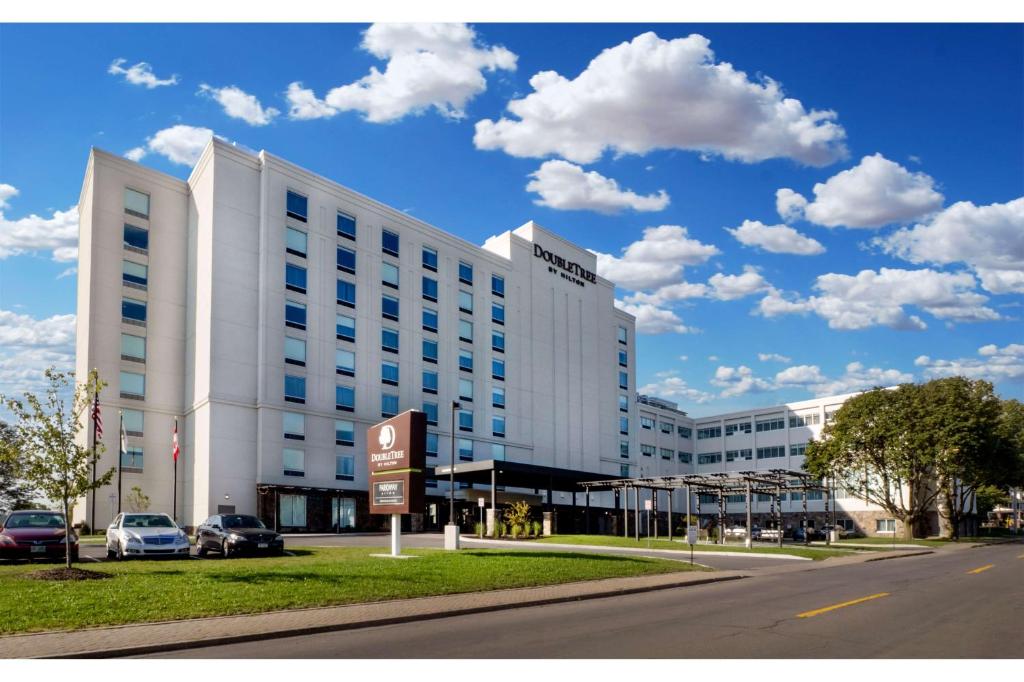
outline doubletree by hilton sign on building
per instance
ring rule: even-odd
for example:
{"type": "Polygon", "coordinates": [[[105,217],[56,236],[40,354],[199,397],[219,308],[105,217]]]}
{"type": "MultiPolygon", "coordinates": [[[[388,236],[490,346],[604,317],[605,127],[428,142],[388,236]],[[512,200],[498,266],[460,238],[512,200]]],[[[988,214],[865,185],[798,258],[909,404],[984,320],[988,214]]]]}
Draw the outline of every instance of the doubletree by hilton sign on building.
{"type": "Polygon", "coordinates": [[[367,432],[367,459],[370,476],[370,490],[369,501],[371,514],[404,514],[421,512],[424,505],[424,480],[426,429],[426,413],[415,410],[410,410],[369,428],[367,432]]]}
{"type": "Polygon", "coordinates": [[[547,250],[535,243],[534,248],[534,256],[549,263],[549,272],[557,274],[564,279],[580,286],[585,286],[584,282],[596,283],[597,279],[595,273],[575,262],[569,261],[562,257],[547,250]]]}

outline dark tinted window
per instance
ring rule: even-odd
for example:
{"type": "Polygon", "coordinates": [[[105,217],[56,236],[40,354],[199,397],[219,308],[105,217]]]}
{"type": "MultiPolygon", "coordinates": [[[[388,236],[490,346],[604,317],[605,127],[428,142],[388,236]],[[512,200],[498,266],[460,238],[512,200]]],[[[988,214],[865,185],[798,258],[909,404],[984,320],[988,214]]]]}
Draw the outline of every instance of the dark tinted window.
{"type": "Polygon", "coordinates": [[[255,516],[242,515],[225,515],[223,518],[223,528],[265,528],[264,524],[255,516]]]}
{"type": "Polygon", "coordinates": [[[355,239],[356,233],[356,223],[355,219],[347,215],[338,212],[337,217],[337,234],[351,239],[355,239]]]}
{"type": "Polygon", "coordinates": [[[383,229],[382,236],[382,252],[395,256],[399,256],[399,236],[392,232],[383,229]]]}
{"type": "Polygon", "coordinates": [[[124,246],[130,247],[144,251],[148,251],[148,230],[128,224],[124,224],[123,240],[124,246]]]}
{"type": "Polygon", "coordinates": [[[48,512],[40,512],[36,513],[12,513],[8,518],[5,526],[9,528],[42,528],[47,527],[60,528],[64,528],[64,520],[62,515],[48,512]]]}
{"type": "Polygon", "coordinates": [[[287,202],[286,211],[288,216],[305,223],[308,213],[308,202],[307,198],[296,193],[289,191],[287,193],[287,202]]]}

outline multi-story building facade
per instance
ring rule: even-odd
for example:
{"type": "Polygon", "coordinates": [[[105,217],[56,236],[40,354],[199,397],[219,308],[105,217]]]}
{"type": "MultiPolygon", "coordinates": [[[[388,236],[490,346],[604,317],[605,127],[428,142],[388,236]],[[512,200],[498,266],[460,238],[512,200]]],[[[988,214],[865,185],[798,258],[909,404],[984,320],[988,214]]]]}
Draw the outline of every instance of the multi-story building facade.
{"type": "MultiPolygon", "coordinates": [[[[119,435],[110,414],[123,413],[128,451],[121,456],[122,492],[139,485],[156,510],[176,509],[179,522],[192,527],[218,511],[258,512],[281,529],[366,527],[365,429],[383,418],[412,408],[425,411],[428,419],[428,466],[454,445],[459,460],[506,459],[616,475],[626,473],[619,450],[620,435],[634,453],[637,434],[630,423],[634,380],[634,318],[614,307],[614,285],[596,275],[595,256],[532,223],[493,237],[480,248],[265,152],[250,154],[215,139],[208,145],[186,182],[98,150],[91,152],[81,195],[76,372],[81,376],[95,367],[108,386],[99,399],[107,425],[101,469],[117,466],[119,435]],[[181,446],[175,499],[171,440],[176,418],[181,446]]],[[[78,520],[107,524],[118,505],[112,487],[78,505],[78,520]]],[[[428,480],[428,494],[444,495],[445,483],[428,480]]]]}

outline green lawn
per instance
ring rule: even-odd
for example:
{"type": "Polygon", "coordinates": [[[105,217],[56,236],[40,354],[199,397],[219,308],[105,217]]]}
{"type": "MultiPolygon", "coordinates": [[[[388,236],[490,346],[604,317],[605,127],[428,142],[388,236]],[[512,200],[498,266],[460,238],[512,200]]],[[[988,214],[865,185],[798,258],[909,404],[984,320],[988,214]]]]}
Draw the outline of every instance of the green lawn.
{"type": "Polygon", "coordinates": [[[4,614],[0,621],[0,634],[167,620],[396,599],[692,570],[687,563],[643,558],[541,551],[465,550],[457,552],[423,549],[408,550],[420,558],[403,560],[369,557],[370,552],[383,551],[366,548],[289,549],[297,556],[260,558],[160,561],[127,561],[122,563],[80,564],[80,568],[112,574],[112,579],[69,582],[30,580],[24,574],[54,565],[0,565],[0,589],[4,614]]]}
{"type": "MultiPolygon", "coordinates": [[[[895,545],[911,545],[931,547],[946,547],[958,544],[972,544],[994,542],[1003,542],[1011,538],[996,536],[967,536],[959,538],[958,543],[942,538],[933,538],[906,540],[896,538],[895,545]]],[[[892,538],[870,537],[863,538],[839,539],[838,544],[856,544],[877,545],[881,547],[890,546],[895,542],[892,538]]]]}
{"type": "MultiPolygon", "coordinates": [[[[555,535],[534,540],[534,542],[559,544],[594,545],[617,547],[642,548],[688,551],[689,545],[674,541],[641,538],[639,542],[631,538],[603,535],[555,535]]],[[[836,556],[854,555],[854,550],[844,550],[824,548],[808,548],[796,546],[785,546],[781,549],[775,545],[755,542],[753,548],[748,550],[742,545],[722,545],[701,544],[693,546],[695,551],[708,552],[731,552],[780,554],[810,558],[816,560],[821,560],[836,556]]]]}

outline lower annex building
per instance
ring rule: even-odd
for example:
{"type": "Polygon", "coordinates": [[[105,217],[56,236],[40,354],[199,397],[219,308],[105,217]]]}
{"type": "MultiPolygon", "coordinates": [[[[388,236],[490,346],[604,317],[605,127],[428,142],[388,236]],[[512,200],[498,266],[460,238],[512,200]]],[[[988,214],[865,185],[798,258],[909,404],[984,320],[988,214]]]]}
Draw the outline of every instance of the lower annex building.
{"type": "MultiPolygon", "coordinates": [[[[255,155],[213,138],[186,182],[94,148],[90,154],[79,204],[80,220],[76,373],[80,378],[95,367],[108,386],[99,399],[105,422],[101,470],[117,466],[120,444],[117,415],[122,414],[127,450],[121,456],[122,506],[131,487],[140,486],[154,510],[175,511],[180,524],[193,527],[214,513],[255,513],[281,530],[314,531],[372,527],[383,521],[367,515],[366,428],[407,409],[423,410],[428,418],[428,465],[445,464],[454,445],[456,461],[503,460],[616,477],[800,467],[803,446],[846,396],[694,420],[668,402],[635,394],[635,318],[614,306],[614,285],[596,274],[596,256],[531,222],[491,238],[478,247],[263,151],[255,155]],[[181,455],[175,466],[170,452],[176,418],[181,455]]],[[[895,530],[895,523],[859,500],[838,499],[841,521],[870,534],[895,530]]],[[[78,504],[75,519],[103,527],[114,517],[119,503],[113,485],[78,504]]],[[[435,527],[447,522],[447,482],[428,479],[426,514],[414,527],[435,527]]],[[[590,495],[598,529],[613,531],[617,497],[610,492],[590,495]]],[[[545,501],[541,490],[501,490],[500,500],[545,501]]],[[[579,509],[568,506],[569,493],[559,492],[549,502],[577,525],[579,509]]],[[[476,490],[458,490],[468,520],[474,518],[476,490]]],[[[91,427],[79,436],[91,445],[91,427]]]]}

